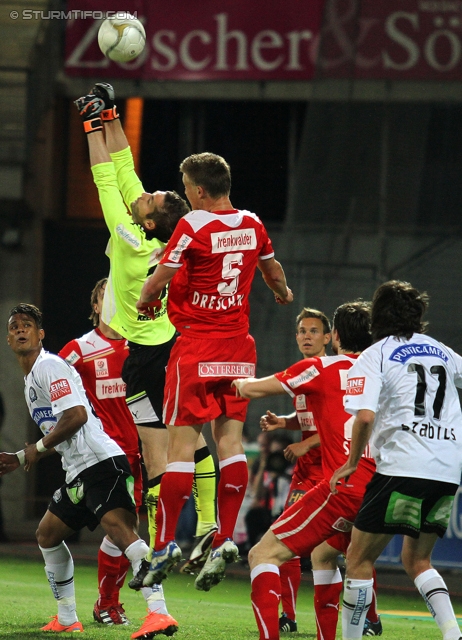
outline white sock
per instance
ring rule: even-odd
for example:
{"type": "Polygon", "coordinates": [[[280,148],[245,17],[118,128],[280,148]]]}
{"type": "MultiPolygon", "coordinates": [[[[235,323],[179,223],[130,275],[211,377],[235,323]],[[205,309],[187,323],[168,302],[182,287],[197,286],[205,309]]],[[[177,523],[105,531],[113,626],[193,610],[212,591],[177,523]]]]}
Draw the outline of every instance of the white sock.
{"type": "Polygon", "coordinates": [[[457,640],[462,634],[459,628],[450,599],[446,584],[438,572],[434,569],[429,569],[418,575],[414,582],[425,602],[436,623],[440,629],[443,635],[443,640],[457,640]]]}
{"type": "Polygon", "coordinates": [[[66,544],[63,542],[59,545],[52,548],[43,548],[39,546],[45,562],[45,572],[52,592],[58,604],[58,620],[62,625],[69,626],[78,620],[76,612],[74,576],[74,565],[72,557],[66,544]]]}
{"type": "Polygon", "coordinates": [[[342,581],[340,570],[338,568],[334,570],[313,570],[313,585],[328,585],[337,583],[342,581]]]}
{"type": "Polygon", "coordinates": [[[342,636],[343,640],[352,640],[362,638],[365,619],[372,600],[373,586],[373,579],[367,580],[351,579],[347,578],[344,583],[344,588],[342,612],[342,636]]]}
{"type": "Polygon", "coordinates": [[[111,541],[105,536],[102,541],[100,547],[101,551],[112,557],[119,557],[122,555],[122,551],[111,541]]]}
{"type": "Polygon", "coordinates": [[[125,548],[125,555],[131,563],[134,575],[138,572],[141,562],[145,558],[149,552],[149,548],[147,544],[140,538],[125,548]]]}
{"type": "Polygon", "coordinates": [[[162,584],[157,585],[155,584],[151,587],[144,587],[140,590],[145,598],[148,608],[149,612],[154,612],[160,614],[168,615],[168,610],[167,610],[162,584]]]}

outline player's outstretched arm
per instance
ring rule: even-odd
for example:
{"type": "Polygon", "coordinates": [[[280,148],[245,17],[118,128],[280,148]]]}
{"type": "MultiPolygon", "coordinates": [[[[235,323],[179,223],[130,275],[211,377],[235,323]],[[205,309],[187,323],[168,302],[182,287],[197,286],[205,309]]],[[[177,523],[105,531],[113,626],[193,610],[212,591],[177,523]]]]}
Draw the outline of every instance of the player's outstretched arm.
{"type": "Polygon", "coordinates": [[[103,127],[101,118],[101,114],[105,106],[104,101],[100,98],[92,94],[89,94],[78,99],[74,102],[79,112],[87,138],[89,148],[90,160],[91,166],[111,161],[103,134],[103,127]]]}
{"type": "Polygon", "coordinates": [[[356,470],[362,455],[369,441],[372,431],[375,418],[375,414],[373,411],[362,409],[357,414],[352,429],[352,438],[350,444],[350,454],[347,462],[333,473],[330,482],[330,488],[332,493],[338,493],[336,486],[344,479],[346,483],[353,472],[356,470]]]}
{"type": "Polygon", "coordinates": [[[231,384],[236,388],[236,395],[249,399],[261,398],[267,396],[284,394],[285,390],[279,381],[274,375],[259,379],[251,378],[245,378],[233,380],[231,384]]]}
{"type": "Polygon", "coordinates": [[[159,299],[160,295],[164,288],[172,279],[178,270],[178,269],[165,266],[166,265],[159,264],[152,275],[146,280],[142,288],[139,300],[137,304],[137,309],[142,313],[142,309],[146,304],[151,303],[159,299]]]}
{"type": "Polygon", "coordinates": [[[271,258],[264,260],[259,260],[258,267],[262,273],[262,276],[266,284],[273,292],[277,303],[280,304],[290,304],[293,300],[293,293],[287,286],[286,278],[281,264],[273,258],[271,258]]]}
{"type": "Polygon", "coordinates": [[[279,428],[290,430],[300,430],[300,426],[295,412],[288,416],[278,416],[267,409],[267,413],[260,418],[260,428],[264,431],[272,431],[279,428]]]}

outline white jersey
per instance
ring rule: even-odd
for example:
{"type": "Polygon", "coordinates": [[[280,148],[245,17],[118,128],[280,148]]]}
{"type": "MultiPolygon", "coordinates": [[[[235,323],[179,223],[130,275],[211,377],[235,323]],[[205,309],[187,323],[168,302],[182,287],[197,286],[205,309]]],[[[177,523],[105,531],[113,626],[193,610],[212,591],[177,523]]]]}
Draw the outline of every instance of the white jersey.
{"type": "Polygon", "coordinates": [[[462,412],[456,387],[462,387],[462,357],[446,346],[423,334],[414,334],[409,341],[404,338],[386,337],[364,351],[349,371],[345,399],[345,410],[354,415],[361,409],[372,410],[376,415],[371,441],[378,472],[384,475],[430,479],[459,484],[462,470],[462,412]]]}
{"type": "Polygon", "coordinates": [[[88,417],[87,422],[69,439],[57,445],[55,449],[62,457],[62,464],[66,474],[66,482],[70,482],[84,470],[110,457],[124,455],[122,449],[104,432],[101,422],[94,414],[85,394],[81,379],[76,370],[59,357],[42,349],[30,372],[25,378],[25,398],[32,418],[44,435],[51,433],[62,416],[64,411],[76,406],[84,406],[88,417]]]}

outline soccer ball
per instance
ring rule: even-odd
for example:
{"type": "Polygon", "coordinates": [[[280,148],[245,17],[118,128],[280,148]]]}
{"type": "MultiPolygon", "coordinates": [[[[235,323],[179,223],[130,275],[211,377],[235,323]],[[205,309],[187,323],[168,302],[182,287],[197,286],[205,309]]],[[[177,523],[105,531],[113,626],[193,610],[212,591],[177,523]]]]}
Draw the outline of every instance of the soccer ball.
{"type": "Polygon", "coordinates": [[[104,20],[99,29],[98,36],[98,44],[103,54],[108,58],[117,62],[128,62],[139,56],[145,47],[146,36],[144,27],[140,21],[130,14],[125,12],[118,12],[115,16],[104,20]]]}

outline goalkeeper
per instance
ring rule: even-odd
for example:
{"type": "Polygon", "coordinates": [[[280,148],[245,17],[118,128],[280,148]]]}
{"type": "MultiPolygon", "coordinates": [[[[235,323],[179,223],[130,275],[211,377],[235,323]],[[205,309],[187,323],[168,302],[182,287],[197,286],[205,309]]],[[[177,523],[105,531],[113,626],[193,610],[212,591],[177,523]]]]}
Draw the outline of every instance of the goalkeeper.
{"type": "MultiPolygon", "coordinates": [[[[104,298],[102,317],[105,323],[128,340],[129,355],[124,364],[122,376],[126,384],[126,399],[139,433],[148,480],[146,500],[151,549],[155,539],[155,515],[161,478],[166,469],[168,434],[162,419],[162,409],[165,372],[171,349],[175,341],[175,330],[168,318],[166,310],[166,289],[162,295],[162,303],[155,313],[155,320],[137,312],[136,304],[146,278],[153,273],[163,253],[164,248],[179,219],[189,211],[188,204],[173,191],[158,191],[146,193],[134,169],[133,158],[114,103],[114,91],[110,84],[97,83],[88,95],[78,99],[75,103],[81,116],[87,137],[92,171],[110,237],[107,252],[110,262],[110,270],[104,298]]],[[[198,522],[196,532],[199,538],[198,552],[193,549],[191,563],[201,565],[202,557],[192,557],[208,553],[207,543],[212,540],[215,529],[215,469],[213,460],[203,437],[196,449],[196,486],[194,492],[198,522]]]]}

